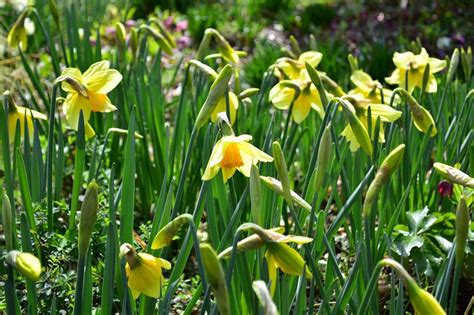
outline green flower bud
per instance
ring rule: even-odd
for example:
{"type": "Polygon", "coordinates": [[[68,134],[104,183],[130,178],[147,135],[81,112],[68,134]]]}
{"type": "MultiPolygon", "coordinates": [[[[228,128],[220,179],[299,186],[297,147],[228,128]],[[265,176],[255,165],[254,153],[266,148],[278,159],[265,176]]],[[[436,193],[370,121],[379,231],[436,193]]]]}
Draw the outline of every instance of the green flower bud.
{"type": "Polygon", "coordinates": [[[310,64],[306,62],[305,61],[305,65],[312,82],[315,86],[318,91],[323,107],[327,107],[328,105],[328,100],[327,95],[322,82],[319,74],[314,67],[310,64]]]}
{"type": "Polygon", "coordinates": [[[204,59],[206,50],[209,48],[211,37],[212,39],[212,29],[206,29],[204,33],[203,39],[202,39],[197,51],[196,55],[196,59],[200,61],[204,59]]]}
{"type": "Polygon", "coordinates": [[[257,88],[249,88],[243,91],[238,95],[238,99],[241,100],[252,96],[258,93],[259,91],[259,89],[257,88]]]}
{"type": "Polygon", "coordinates": [[[202,244],[200,247],[202,253],[205,272],[208,281],[216,298],[216,300],[219,312],[224,315],[230,314],[230,307],[228,294],[225,277],[224,271],[218,259],[217,255],[210,245],[206,244],[202,244]]]}
{"type": "Polygon", "coordinates": [[[115,26],[115,34],[118,46],[122,48],[125,44],[126,38],[126,31],[125,27],[121,22],[117,22],[115,26]]]}
{"type": "MultiPolygon", "coordinates": [[[[260,178],[264,183],[265,185],[278,194],[284,196],[283,188],[281,182],[274,178],[265,176],[260,176],[260,178]]],[[[312,206],[308,203],[300,196],[295,192],[292,189],[290,192],[292,200],[301,207],[311,212],[312,206]]]]}
{"type": "Polygon", "coordinates": [[[467,50],[464,50],[464,48],[461,48],[461,60],[463,71],[465,75],[465,78],[469,78],[471,77],[472,69],[472,51],[471,47],[468,47],[467,50]]]}
{"type": "Polygon", "coordinates": [[[302,51],[300,46],[298,42],[294,36],[292,35],[291,34],[289,38],[290,40],[291,49],[293,53],[293,54],[297,56],[301,55],[302,51]]]}
{"type": "Polygon", "coordinates": [[[151,22],[155,24],[158,28],[160,32],[164,37],[168,43],[172,48],[176,48],[176,44],[174,40],[173,39],[162,25],[157,18],[151,18],[150,21],[151,22]]]}
{"type": "Polygon", "coordinates": [[[236,51],[232,48],[228,42],[217,30],[213,29],[209,29],[209,30],[216,40],[218,45],[218,48],[224,59],[225,60],[232,63],[237,64],[239,61],[239,57],[236,51]]]}
{"type": "Polygon", "coordinates": [[[96,222],[97,217],[98,205],[98,194],[99,188],[95,181],[93,181],[88,185],[81,208],[81,212],[79,224],[79,233],[78,237],[79,241],[78,248],[79,246],[79,257],[85,257],[88,249],[92,233],[96,222]]]}
{"type": "Polygon", "coordinates": [[[22,51],[25,51],[27,48],[27,44],[28,44],[26,31],[24,25],[25,20],[28,16],[30,12],[30,9],[26,9],[18,18],[8,33],[7,38],[7,42],[8,46],[12,48],[16,48],[19,46],[22,51]]]}
{"type": "Polygon", "coordinates": [[[13,248],[13,229],[12,216],[10,200],[4,190],[2,192],[2,219],[4,234],[6,245],[7,250],[12,250],[13,248]]]}
{"type": "Polygon", "coordinates": [[[141,25],[139,28],[147,31],[156,41],[162,50],[168,54],[169,55],[173,55],[172,47],[170,45],[166,39],[163,35],[157,32],[149,26],[147,25],[141,25]]]}
{"type": "Polygon", "coordinates": [[[262,306],[264,310],[264,314],[267,315],[279,315],[278,310],[274,302],[273,301],[270,293],[265,282],[261,280],[257,280],[252,283],[252,287],[258,298],[260,303],[262,306]]]}
{"type": "Polygon", "coordinates": [[[372,207],[372,205],[382,186],[388,179],[398,167],[403,157],[405,146],[403,143],[391,151],[387,157],[383,161],[379,169],[376,174],[374,179],[369,186],[363,206],[364,216],[369,217],[372,207]]]}
{"type": "Polygon", "coordinates": [[[321,138],[320,144],[318,150],[318,155],[314,172],[312,178],[314,175],[314,182],[313,182],[314,191],[320,191],[324,177],[328,170],[327,169],[329,166],[332,154],[332,149],[331,126],[330,122],[326,127],[321,138]]]}
{"type": "Polygon", "coordinates": [[[189,214],[184,214],[177,217],[167,224],[158,232],[153,241],[151,247],[153,249],[158,249],[169,245],[177,234],[181,227],[193,221],[193,217],[189,214]]]}
{"type": "Polygon", "coordinates": [[[463,172],[456,168],[449,165],[437,162],[436,161],[433,165],[433,166],[437,172],[446,179],[451,182],[454,183],[471,188],[474,188],[474,178],[471,177],[467,174],[463,172]]]}
{"type": "Polygon", "coordinates": [[[347,58],[351,69],[351,72],[353,72],[360,69],[359,68],[358,59],[351,54],[349,54],[347,58]]]}
{"type": "Polygon", "coordinates": [[[224,95],[227,90],[229,82],[233,73],[233,67],[230,65],[226,65],[220,72],[217,78],[216,78],[211,86],[209,93],[196,119],[195,128],[198,129],[202,127],[209,119],[212,113],[216,107],[218,103],[224,95]]]}
{"type": "Polygon", "coordinates": [[[437,132],[436,126],[434,120],[429,111],[419,104],[412,95],[411,95],[405,90],[401,88],[397,88],[393,94],[397,92],[401,94],[401,95],[405,100],[408,104],[410,109],[412,118],[416,128],[421,132],[426,133],[431,125],[432,127],[430,137],[436,136],[437,132]]]}
{"type": "Polygon", "coordinates": [[[130,35],[128,45],[129,43],[129,46],[133,55],[134,57],[138,49],[139,44],[138,39],[138,33],[136,28],[132,28],[130,31],[130,35]]]}
{"type": "Polygon", "coordinates": [[[218,74],[214,69],[207,65],[203,63],[198,60],[194,59],[193,59],[189,61],[189,63],[195,66],[209,77],[214,80],[218,77],[218,74]]]}
{"type": "Polygon", "coordinates": [[[447,74],[447,80],[448,84],[453,78],[456,72],[459,62],[460,55],[459,53],[459,49],[457,48],[455,48],[451,57],[447,74]]]}
{"type": "Polygon", "coordinates": [[[465,252],[465,248],[467,240],[469,229],[469,224],[470,218],[469,213],[469,209],[467,205],[466,199],[464,195],[461,195],[458,205],[456,213],[455,228],[455,232],[456,236],[455,237],[456,241],[455,254],[457,264],[462,264],[465,252]]]}
{"type": "Polygon", "coordinates": [[[288,203],[291,203],[292,198],[291,197],[291,190],[289,177],[286,163],[285,158],[280,145],[276,140],[272,145],[272,149],[275,166],[278,174],[280,178],[281,183],[284,197],[288,203]]]}
{"type": "Polygon", "coordinates": [[[370,156],[372,156],[373,149],[372,142],[370,138],[367,130],[357,116],[355,109],[352,104],[348,101],[344,99],[339,98],[338,101],[342,106],[345,114],[348,119],[350,126],[359,144],[364,151],[370,156]]]}
{"type": "Polygon", "coordinates": [[[7,254],[6,259],[7,263],[9,264],[21,273],[23,276],[32,281],[36,281],[40,278],[41,274],[41,264],[38,258],[31,254],[30,253],[22,252],[16,250],[12,250],[7,254]]]}

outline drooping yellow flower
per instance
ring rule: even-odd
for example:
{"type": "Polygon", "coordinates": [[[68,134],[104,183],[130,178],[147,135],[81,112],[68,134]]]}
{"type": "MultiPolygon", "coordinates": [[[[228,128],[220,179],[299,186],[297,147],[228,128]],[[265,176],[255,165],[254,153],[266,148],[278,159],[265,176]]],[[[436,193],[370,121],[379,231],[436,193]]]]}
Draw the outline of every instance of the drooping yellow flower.
{"type": "Polygon", "coordinates": [[[405,89],[410,93],[417,87],[421,89],[423,84],[423,78],[426,66],[429,64],[429,76],[426,88],[426,93],[435,93],[437,90],[437,82],[434,74],[442,70],[446,67],[447,63],[446,61],[430,57],[425,49],[423,47],[420,54],[416,55],[412,52],[406,52],[402,53],[394,52],[393,61],[397,69],[394,70],[390,77],[386,77],[386,82],[390,84],[396,84],[405,89]]]}
{"type": "MultiPolygon", "coordinates": [[[[361,121],[367,131],[368,129],[368,112],[369,106],[371,111],[371,132],[370,137],[373,141],[377,118],[380,118],[380,126],[378,138],[379,143],[385,143],[385,132],[383,123],[392,122],[398,119],[402,113],[387,105],[379,104],[373,104],[361,94],[355,94],[348,97],[355,109],[357,118],[361,121]]],[[[345,128],[342,133],[350,143],[350,148],[352,152],[357,151],[360,145],[349,123],[345,128]]]]}
{"type": "Polygon", "coordinates": [[[77,130],[78,126],[80,111],[83,111],[85,126],[85,130],[88,137],[93,137],[95,133],[91,126],[87,123],[92,112],[111,112],[117,109],[106,95],[119,84],[122,79],[122,75],[117,70],[111,69],[108,61],[102,61],[93,64],[82,74],[80,70],[75,68],[66,68],[56,82],[62,82],[62,89],[68,93],[65,101],[63,105],[63,111],[69,124],[72,129],[77,130]]]}
{"type": "Polygon", "coordinates": [[[164,281],[162,274],[162,268],[167,269],[171,269],[171,264],[166,260],[158,258],[146,253],[139,253],[137,254],[131,245],[127,243],[121,245],[120,252],[121,256],[125,256],[127,261],[125,268],[128,281],[128,286],[132,292],[132,296],[135,300],[140,294],[144,294],[150,297],[159,298],[162,292],[162,285],[164,281]]]}
{"type": "Polygon", "coordinates": [[[18,18],[8,33],[7,38],[7,42],[9,47],[15,49],[18,47],[24,52],[27,48],[28,41],[27,38],[27,29],[29,22],[31,25],[31,21],[27,20],[27,17],[29,13],[29,9],[26,9],[18,18]]]}
{"type": "MultiPolygon", "coordinates": [[[[239,102],[238,98],[233,92],[229,92],[228,97],[229,101],[230,121],[232,125],[235,122],[237,110],[238,110],[239,102]]],[[[226,112],[226,105],[227,101],[225,96],[224,95],[219,101],[216,107],[212,113],[211,116],[211,120],[212,122],[216,122],[218,114],[222,112],[226,112]]]]}
{"type": "Polygon", "coordinates": [[[9,141],[11,145],[14,141],[17,122],[18,121],[20,125],[20,129],[21,137],[24,138],[25,124],[25,120],[28,127],[28,133],[30,141],[33,138],[34,132],[33,118],[37,119],[46,120],[47,116],[39,112],[24,107],[16,106],[16,105],[11,98],[11,103],[9,107],[8,115],[9,141]]]}
{"type": "Polygon", "coordinates": [[[201,180],[210,180],[222,169],[223,178],[225,183],[231,177],[232,177],[236,170],[242,173],[244,176],[249,177],[250,175],[251,166],[255,164],[259,161],[264,162],[269,162],[274,161],[272,157],[247,142],[253,139],[251,135],[232,136],[223,136],[215,145],[210,156],[207,166],[201,180]]]}
{"type": "Polygon", "coordinates": [[[283,110],[287,110],[291,107],[291,103],[294,102],[291,115],[294,121],[299,124],[305,120],[312,108],[317,112],[320,117],[324,117],[324,108],[318,91],[311,81],[295,80],[285,80],[280,82],[271,89],[269,93],[269,97],[273,105],[277,108],[283,110]],[[288,85],[295,85],[299,87],[300,91],[298,97],[294,100],[296,90],[288,85]]]}
{"type": "Polygon", "coordinates": [[[388,104],[392,95],[392,91],[389,89],[383,88],[382,84],[377,80],[373,80],[371,76],[365,72],[361,70],[357,70],[352,73],[350,78],[352,83],[357,87],[351,91],[347,94],[362,94],[365,98],[369,100],[373,103],[380,104],[388,104]],[[383,96],[383,103],[382,100],[382,94],[383,96]]]}

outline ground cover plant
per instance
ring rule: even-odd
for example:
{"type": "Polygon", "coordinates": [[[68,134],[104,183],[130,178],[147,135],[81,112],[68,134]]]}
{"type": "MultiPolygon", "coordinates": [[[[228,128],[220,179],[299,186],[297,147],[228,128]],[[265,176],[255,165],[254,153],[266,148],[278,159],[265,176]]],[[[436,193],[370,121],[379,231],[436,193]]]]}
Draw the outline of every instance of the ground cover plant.
{"type": "MultiPolygon", "coordinates": [[[[157,313],[286,314],[470,314],[474,303],[474,226],[471,222],[474,182],[472,51],[466,44],[441,53],[430,41],[404,39],[390,46],[362,45],[356,51],[340,40],[319,41],[313,16],[333,17],[334,8],[309,5],[300,10],[302,21],[294,35],[270,32],[265,40],[254,35],[265,27],[253,24],[244,32],[248,17],[243,16],[226,27],[239,30],[231,41],[218,13],[228,5],[223,2],[193,7],[183,1],[162,4],[194,15],[194,20],[174,11],[150,10],[148,2],[115,6],[100,1],[60,3],[52,0],[26,5],[19,1],[2,3],[1,63],[0,150],[1,213],[0,220],[0,311],[9,314],[153,314],[157,313]],[[208,23],[195,18],[212,5],[208,23]]],[[[268,10],[268,1],[241,2],[244,9],[278,21],[294,32],[296,20],[268,10]]],[[[277,7],[291,10],[293,2],[275,1],[277,7]]]]}

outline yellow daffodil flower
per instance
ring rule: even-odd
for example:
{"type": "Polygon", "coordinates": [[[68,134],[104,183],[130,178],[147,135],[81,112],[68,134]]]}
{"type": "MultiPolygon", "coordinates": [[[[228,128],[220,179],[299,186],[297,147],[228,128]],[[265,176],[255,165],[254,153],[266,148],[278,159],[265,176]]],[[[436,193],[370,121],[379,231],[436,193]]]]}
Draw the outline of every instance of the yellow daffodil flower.
{"type": "Polygon", "coordinates": [[[416,86],[421,89],[423,84],[423,78],[426,66],[429,64],[429,76],[426,88],[426,93],[435,93],[437,90],[437,82],[434,74],[444,69],[447,65],[447,61],[430,57],[425,49],[423,47],[420,54],[416,55],[411,52],[406,52],[402,53],[394,52],[393,61],[397,69],[394,70],[390,77],[386,77],[386,82],[390,84],[396,84],[405,89],[411,94],[416,86]]]}
{"type": "Polygon", "coordinates": [[[39,112],[24,107],[16,106],[12,99],[10,99],[11,102],[9,108],[8,115],[9,141],[11,145],[15,138],[15,134],[17,122],[19,120],[21,137],[24,138],[25,124],[25,120],[28,127],[29,140],[33,139],[34,131],[33,118],[37,119],[46,120],[47,116],[39,112]]]}
{"type": "Polygon", "coordinates": [[[324,117],[324,108],[318,91],[311,81],[295,80],[285,80],[280,82],[271,89],[269,93],[269,97],[273,105],[277,108],[282,110],[286,110],[290,108],[293,101],[294,103],[291,114],[294,121],[299,124],[305,120],[312,108],[316,111],[321,118],[324,117]],[[296,90],[290,85],[295,85],[299,87],[300,91],[298,97],[294,100],[296,90]]]}
{"type": "MultiPolygon", "coordinates": [[[[357,118],[361,121],[365,128],[368,130],[368,109],[371,108],[371,124],[372,128],[370,138],[374,139],[374,132],[377,119],[380,117],[380,126],[378,140],[381,144],[385,142],[384,134],[385,134],[383,123],[392,122],[396,120],[401,116],[402,112],[398,111],[387,105],[379,104],[373,104],[361,94],[355,94],[348,97],[355,109],[357,118]]],[[[350,148],[352,152],[357,151],[360,145],[349,123],[345,128],[342,133],[350,143],[350,148]]]]}
{"type": "MultiPolygon", "coordinates": [[[[235,122],[237,110],[238,110],[239,102],[238,98],[233,92],[229,92],[229,101],[230,119],[231,125],[235,122]]],[[[211,120],[212,122],[216,122],[218,115],[218,113],[222,112],[226,112],[226,98],[224,95],[219,101],[216,107],[212,113],[211,116],[211,120]]]]}
{"type": "Polygon", "coordinates": [[[162,292],[162,285],[164,281],[162,274],[162,268],[167,269],[171,269],[171,264],[164,259],[158,258],[146,253],[137,253],[130,244],[126,243],[120,247],[120,255],[126,257],[127,262],[125,268],[128,281],[128,286],[131,290],[133,299],[136,299],[142,293],[150,297],[159,298],[162,292]]]}
{"type": "Polygon", "coordinates": [[[232,177],[236,170],[242,173],[244,176],[249,177],[250,175],[251,166],[256,164],[258,161],[267,162],[273,161],[272,157],[247,142],[253,139],[251,135],[244,135],[236,136],[230,135],[228,136],[223,136],[215,145],[210,156],[208,164],[202,177],[202,180],[210,180],[222,169],[223,178],[225,183],[231,177],[232,177]]]}
{"type": "Polygon", "coordinates": [[[28,41],[27,38],[27,32],[29,25],[31,22],[27,17],[29,13],[29,9],[26,9],[18,18],[8,33],[7,38],[7,42],[9,47],[16,49],[18,46],[24,52],[27,48],[28,41]]]}
{"type": "Polygon", "coordinates": [[[103,61],[92,64],[82,75],[81,70],[74,68],[66,68],[56,82],[62,82],[62,89],[68,93],[65,101],[63,105],[63,111],[69,124],[72,129],[77,130],[80,112],[82,110],[84,116],[85,130],[88,137],[93,137],[95,133],[91,126],[87,123],[92,112],[111,112],[117,109],[106,95],[119,84],[122,79],[122,75],[117,70],[111,69],[108,61],[103,61]]]}
{"type": "Polygon", "coordinates": [[[288,79],[292,80],[301,78],[302,74],[306,71],[306,76],[309,80],[306,70],[305,64],[306,62],[315,68],[320,62],[323,56],[320,52],[314,51],[308,51],[303,53],[299,56],[297,60],[293,59],[287,57],[278,59],[275,64],[276,70],[275,68],[274,74],[282,80],[284,79],[288,79]]]}
{"type": "Polygon", "coordinates": [[[369,100],[373,103],[380,104],[388,104],[392,95],[392,91],[383,87],[381,83],[377,80],[373,80],[371,76],[365,72],[361,70],[357,70],[352,73],[350,78],[351,82],[357,87],[351,91],[347,94],[362,94],[365,98],[369,100]],[[382,93],[383,95],[383,103],[382,100],[382,93]]]}

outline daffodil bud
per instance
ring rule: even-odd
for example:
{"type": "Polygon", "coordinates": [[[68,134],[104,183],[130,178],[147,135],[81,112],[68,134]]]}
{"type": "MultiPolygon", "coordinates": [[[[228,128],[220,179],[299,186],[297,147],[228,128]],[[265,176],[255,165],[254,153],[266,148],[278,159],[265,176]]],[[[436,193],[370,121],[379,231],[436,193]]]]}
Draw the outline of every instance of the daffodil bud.
{"type": "MultiPolygon", "coordinates": [[[[282,196],[284,196],[283,188],[281,182],[274,178],[265,176],[260,176],[260,178],[268,188],[269,188],[278,194],[282,196]]],[[[292,190],[291,191],[291,198],[296,204],[305,209],[309,211],[311,211],[312,208],[310,204],[305,201],[302,197],[292,190]]]]}
{"type": "Polygon", "coordinates": [[[151,247],[153,249],[159,249],[166,246],[170,244],[181,228],[183,226],[193,221],[193,217],[189,214],[184,214],[177,217],[167,224],[158,232],[153,241],[151,247]]]}
{"type": "Polygon", "coordinates": [[[281,183],[284,197],[288,203],[291,203],[292,198],[291,197],[291,189],[288,171],[284,155],[280,146],[279,142],[275,141],[272,145],[272,149],[275,166],[278,174],[280,178],[281,183]]]}
{"type": "Polygon", "coordinates": [[[410,109],[412,118],[416,128],[421,132],[426,133],[431,125],[432,127],[430,137],[434,137],[437,133],[437,129],[433,118],[428,110],[427,110],[417,102],[413,96],[409,94],[406,90],[401,88],[398,88],[393,92],[398,91],[408,104],[410,109]]]}
{"type": "Polygon", "coordinates": [[[322,82],[319,74],[313,66],[307,62],[305,62],[305,65],[312,82],[315,86],[318,91],[323,107],[327,107],[328,105],[328,100],[327,95],[322,82]]]}
{"type": "Polygon", "coordinates": [[[474,178],[471,177],[467,174],[463,172],[456,168],[449,165],[437,162],[436,161],[433,165],[433,166],[437,172],[446,179],[453,183],[454,183],[471,188],[474,188],[474,178]]]}
{"type": "Polygon", "coordinates": [[[138,49],[139,44],[138,39],[138,33],[136,28],[132,28],[130,31],[130,34],[128,42],[130,48],[133,56],[135,56],[136,53],[138,49]]]}
{"type": "Polygon", "coordinates": [[[314,181],[312,181],[314,189],[314,191],[320,191],[324,177],[327,172],[327,169],[330,163],[331,158],[332,154],[332,148],[331,127],[331,123],[328,123],[322,135],[318,150],[318,153],[315,170],[314,171],[312,177],[314,176],[314,181]]]}
{"type": "Polygon", "coordinates": [[[403,157],[405,146],[403,143],[391,151],[387,157],[383,161],[381,165],[369,187],[365,198],[363,208],[364,214],[367,218],[371,213],[372,205],[382,186],[388,179],[398,167],[403,157]]]}
{"type": "Polygon", "coordinates": [[[291,49],[294,55],[298,56],[301,55],[302,51],[300,46],[297,40],[296,39],[293,35],[290,35],[289,39],[290,41],[291,49]]]}
{"type": "Polygon", "coordinates": [[[299,276],[302,275],[304,270],[306,271],[305,274],[307,279],[312,279],[312,273],[305,267],[306,263],[302,256],[294,249],[285,243],[277,242],[279,243],[268,243],[267,245],[268,249],[266,255],[266,256],[271,255],[272,258],[276,263],[281,270],[287,274],[299,276]]]}
{"type": "Polygon", "coordinates": [[[12,216],[10,200],[4,190],[2,190],[2,221],[7,251],[13,249],[13,227],[12,216]]]}
{"type": "Polygon", "coordinates": [[[61,27],[61,25],[59,21],[59,15],[57,6],[55,0],[48,0],[48,2],[51,14],[53,17],[53,19],[57,28],[60,29],[61,27]]]}
{"type": "Polygon", "coordinates": [[[463,195],[461,195],[458,205],[456,213],[455,228],[455,232],[456,236],[455,237],[456,241],[455,254],[457,264],[462,264],[465,252],[465,248],[467,240],[469,229],[469,223],[470,219],[469,212],[469,208],[466,201],[466,197],[463,195]]]}
{"type": "Polygon", "coordinates": [[[38,258],[31,254],[26,252],[21,252],[16,250],[12,250],[7,254],[6,259],[7,263],[13,267],[20,272],[23,276],[32,281],[36,281],[40,278],[41,274],[41,264],[38,258]]]}
{"type": "Polygon", "coordinates": [[[228,42],[217,30],[213,29],[212,28],[210,32],[211,32],[217,42],[218,46],[218,48],[224,59],[233,63],[236,64],[239,62],[239,57],[237,53],[231,46],[228,42]]]}
{"type": "Polygon", "coordinates": [[[209,93],[196,119],[195,126],[198,129],[202,127],[209,119],[221,98],[223,97],[228,88],[228,84],[230,80],[233,73],[233,67],[230,65],[226,65],[220,72],[217,78],[216,78],[211,86],[209,93]]]}
{"type": "Polygon", "coordinates": [[[389,266],[395,270],[407,289],[410,300],[415,310],[415,314],[428,314],[439,315],[446,314],[445,312],[436,299],[428,292],[419,287],[415,281],[408,273],[403,267],[402,265],[390,258],[386,258],[379,262],[383,265],[389,266]]]}
{"type": "Polygon", "coordinates": [[[341,87],[333,80],[325,74],[321,72],[320,76],[323,83],[335,96],[340,97],[344,96],[346,94],[345,93],[341,87]]]}
{"type": "Polygon", "coordinates": [[[149,26],[147,25],[141,25],[139,28],[147,31],[156,41],[162,50],[168,54],[169,55],[173,55],[172,47],[170,45],[166,39],[163,35],[157,32],[149,26]]]}
{"type": "Polygon", "coordinates": [[[176,48],[176,44],[172,37],[170,35],[162,25],[158,19],[156,18],[152,18],[151,17],[150,22],[153,22],[158,28],[160,32],[164,37],[168,43],[172,48],[176,48]]]}
{"type": "Polygon", "coordinates": [[[250,174],[250,192],[251,206],[251,210],[253,221],[257,224],[262,225],[261,218],[262,218],[261,213],[262,208],[261,206],[262,202],[262,198],[260,178],[258,167],[252,164],[250,174]]]}
{"type": "Polygon", "coordinates": [[[472,50],[470,46],[466,49],[468,50],[464,50],[464,48],[461,48],[461,60],[463,71],[465,75],[465,78],[469,78],[471,77],[472,69],[472,50]]]}
{"type": "Polygon", "coordinates": [[[347,58],[348,58],[348,60],[351,70],[352,73],[357,70],[359,70],[359,68],[358,59],[351,54],[349,54],[347,58]]]}
{"type": "Polygon", "coordinates": [[[447,74],[447,80],[448,84],[453,78],[456,72],[459,62],[459,56],[460,58],[459,49],[457,48],[455,48],[451,57],[447,74]]]}
{"type": "Polygon", "coordinates": [[[251,97],[259,92],[259,89],[257,88],[249,88],[243,91],[238,95],[238,99],[240,100],[251,97]]]}
{"type": "Polygon", "coordinates": [[[218,74],[214,69],[207,65],[203,63],[198,60],[194,59],[193,59],[189,61],[189,63],[195,66],[204,73],[212,79],[215,80],[218,76],[218,74]]]}
{"type": "Polygon", "coordinates": [[[7,38],[7,42],[8,46],[12,48],[16,48],[19,46],[22,51],[25,51],[27,48],[27,44],[28,44],[26,31],[24,25],[25,20],[31,11],[27,8],[18,18],[8,33],[7,38]]]}
{"type": "Polygon", "coordinates": [[[209,48],[211,37],[212,39],[212,29],[206,29],[204,33],[203,37],[197,51],[196,55],[196,59],[200,61],[204,59],[205,53],[208,48],[209,48]]]}
{"type": "Polygon", "coordinates": [[[79,236],[78,234],[79,243],[78,247],[79,251],[79,256],[83,257],[86,255],[89,245],[92,233],[96,222],[97,217],[98,205],[98,194],[99,188],[95,181],[93,181],[88,185],[81,208],[81,212],[79,224],[79,236]]]}
{"type": "Polygon", "coordinates": [[[230,314],[230,307],[228,294],[225,277],[224,271],[218,259],[217,255],[210,245],[206,244],[201,244],[200,248],[203,258],[204,267],[207,279],[213,291],[215,296],[219,312],[224,315],[230,314]]]}
{"type": "Polygon", "coordinates": [[[115,25],[115,34],[117,43],[119,47],[124,47],[126,39],[126,31],[125,27],[121,22],[117,22],[115,25]]]}
{"type": "Polygon", "coordinates": [[[264,312],[265,315],[279,315],[278,310],[275,304],[272,299],[271,295],[265,282],[261,280],[257,280],[252,283],[252,287],[258,298],[261,305],[262,305],[264,312]]]}
{"type": "Polygon", "coordinates": [[[367,130],[365,127],[356,115],[355,109],[352,104],[348,101],[344,99],[338,99],[340,104],[341,104],[347,117],[351,128],[358,142],[364,151],[370,156],[372,156],[373,148],[372,143],[367,130]]]}

